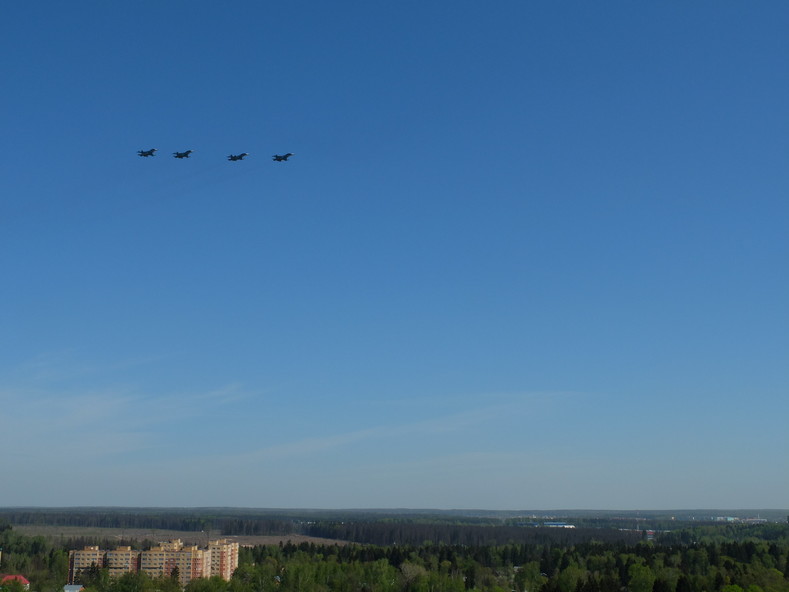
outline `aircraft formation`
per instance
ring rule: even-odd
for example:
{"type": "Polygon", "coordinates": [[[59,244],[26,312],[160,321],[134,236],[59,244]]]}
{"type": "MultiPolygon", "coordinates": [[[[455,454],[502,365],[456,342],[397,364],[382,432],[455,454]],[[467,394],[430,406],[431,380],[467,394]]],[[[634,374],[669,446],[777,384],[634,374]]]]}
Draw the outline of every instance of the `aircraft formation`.
{"type": "MultiPolygon", "coordinates": [[[[190,149],[183,152],[173,152],[172,156],[177,159],[190,158],[190,155],[195,151],[190,149]]],[[[272,156],[272,160],[278,162],[283,162],[289,160],[287,159],[295,154],[289,152],[282,155],[276,154],[272,156]]],[[[228,161],[240,161],[250,154],[245,152],[244,152],[239,154],[230,154],[227,158],[228,161]]],[[[157,149],[153,148],[148,150],[140,150],[136,153],[141,157],[148,157],[155,156],[157,149]]]]}

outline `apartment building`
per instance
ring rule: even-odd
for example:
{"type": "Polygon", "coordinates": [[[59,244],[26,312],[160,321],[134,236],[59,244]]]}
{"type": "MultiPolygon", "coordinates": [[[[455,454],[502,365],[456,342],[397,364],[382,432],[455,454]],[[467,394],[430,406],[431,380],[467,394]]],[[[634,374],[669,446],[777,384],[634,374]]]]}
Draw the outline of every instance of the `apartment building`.
{"type": "Polygon", "coordinates": [[[69,583],[73,584],[79,581],[79,576],[81,572],[95,566],[102,569],[107,569],[111,577],[117,577],[126,573],[141,571],[152,577],[169,577],[176,573],[181,586],[185,586],[193,579],[218,575],[228,581],[238,565],[238,544],[225,539],[210,541],[207,548],[201,549],[195,545],[185,546],[180,539],[160,543],[147,551],[134,550],[129,547],[118,547],[114,550],[103,550],[93,546],[86,547],[82,550],[71,551],[69,555],[69,583]]]}
{"type": "MultiPolygon", "coordinates": [[[[209,544],[209,549],[200,549],[196,546],[184,546],[179,538],[159,545],[147,551],[138,552],[140,556],[140,570],[153,577],[170,576],[176,569],[180,584],[184,586],[193,579],[219,575],[228,581],[232,575],[232,571],[227,577],[221,573],[212,573],[211,568],[211,550],[214,546],[219,553],[229,544],[224,541],[214,541],[209,544]]],[[[238,554],[236,549],[236,564],[238,554]]]]}
{"type": "MultiPolygon", "coordinates": [[[[140,553],[128,546],[119,546],[114,550],[106,551],[104,561],[104,565],[108,570],[110,577],[117,577],[126,573],[139,571],[140,553]]],[[[101,565],[99,562],[95,565],[101,565]]]]}
{"type": "Polygon", "coordinates": [[[239,543],[235,542],[231,542],[224,539],[211,542],[208,548],[210,556],[210,569],[211,575],[218,575],[228,581],[238,566],[239,543]]]}
{"type": "Polygon", "coordinates": [[[70,551],[69,556],[69,568],[68,577],[69,583],[74,583],[74,579],[80,573],[91,568],[94,564],[99,567],[104,567],[106,551],[101,550],[98,546],[85,546],[81,551],[70,551]]]}

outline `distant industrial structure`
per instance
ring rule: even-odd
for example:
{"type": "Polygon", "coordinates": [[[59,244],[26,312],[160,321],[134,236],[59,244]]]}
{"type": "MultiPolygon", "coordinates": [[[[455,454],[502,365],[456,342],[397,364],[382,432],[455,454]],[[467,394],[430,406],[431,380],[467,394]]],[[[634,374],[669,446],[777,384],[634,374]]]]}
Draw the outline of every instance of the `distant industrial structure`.
{"type": "Polygon", "coordinates": [[[106,569],[111,577],[117,577],[127,573],[143,572],[152,577],[169,577],[177,575],[180,586],[185,586],[193,579],[217,576],[229,581],[238,564],[239,544],[223,539],[208,542],[207,548],[200,548],[195,545],[185,546],[180,539],[163,542],[147,551],[135,550],[127,546],[120,546],[113,550],[103,550],[96,546],[87,546],[80,550],[72,550],[69,554],[68,584],[77,584],[82,573],[93,568],[106,569]]]}

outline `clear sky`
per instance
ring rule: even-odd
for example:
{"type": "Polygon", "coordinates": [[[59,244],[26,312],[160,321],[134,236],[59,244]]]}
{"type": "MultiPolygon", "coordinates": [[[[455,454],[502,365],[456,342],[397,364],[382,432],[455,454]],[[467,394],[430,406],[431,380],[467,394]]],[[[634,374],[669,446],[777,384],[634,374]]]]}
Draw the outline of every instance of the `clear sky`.
{"type": "Polygon", "coordinates": [[[743,1],[322,0],[130,1],[5,2],[0,10],[0,421],[0,505],[228,506],[342,508],[630,509],[789,508],[789,5],[785,0],[743,1]],[[287,163],[272,163],[271,154],[295,152],[287,163]],[[225,160],[239,151],[251,153],[242,163],[225,160]],[[158,148],[155,158],[139,158],[137,150],[158,148]],[[170,154],[195,149],[188,161],[170,154]]]}

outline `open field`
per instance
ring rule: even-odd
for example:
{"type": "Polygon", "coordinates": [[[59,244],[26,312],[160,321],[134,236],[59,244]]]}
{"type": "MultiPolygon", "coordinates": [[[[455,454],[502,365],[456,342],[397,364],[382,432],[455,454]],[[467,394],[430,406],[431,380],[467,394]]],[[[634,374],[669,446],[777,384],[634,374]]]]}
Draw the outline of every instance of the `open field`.
{"type": "Polygon", "coordinates": [[[347,544],[347,541],[318,538],[297,534],[262,536],[222,536],[218,531],[204,532],[166,530],[105,528],[93,527],[58,526],[34,525],[12,525],[15,531],[28,536],[43,536],[54,541],[66,543],[70,540],[83,537],[102,539],[133,540],[141,542],[146,540],[155,542],[176,539],[180,539],[186,544],[205,546],[209,539],[225,538],[238,542],[241,546],[272,545],[290,542],[294,544],[299,544],[305,542],[320,545],[347,544]]]}

